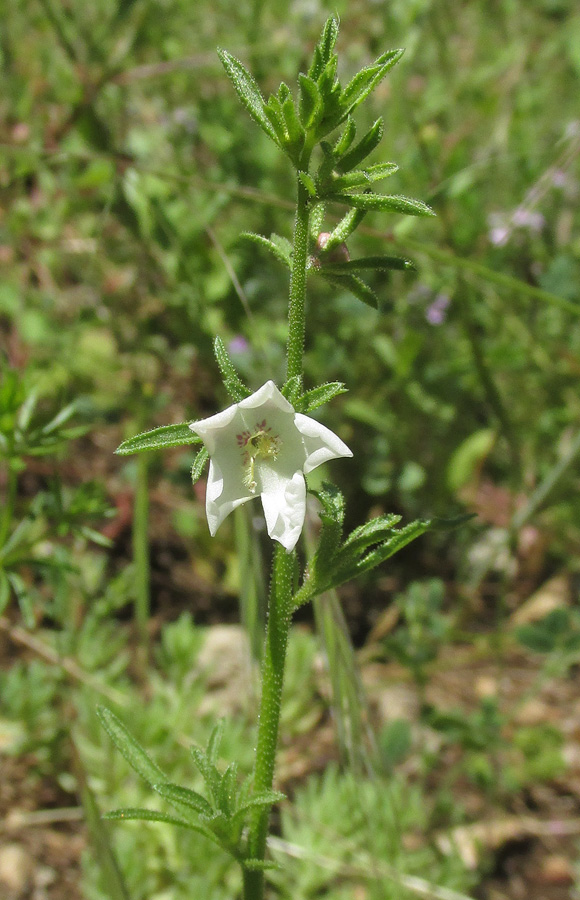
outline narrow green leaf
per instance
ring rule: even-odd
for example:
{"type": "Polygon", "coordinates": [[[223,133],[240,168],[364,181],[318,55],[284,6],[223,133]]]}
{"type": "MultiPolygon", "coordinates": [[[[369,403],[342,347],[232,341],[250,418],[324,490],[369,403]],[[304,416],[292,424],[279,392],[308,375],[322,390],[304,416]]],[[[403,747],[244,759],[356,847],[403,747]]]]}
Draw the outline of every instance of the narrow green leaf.
{"type": "MultiPolygon", "coordinates": [[[[365,555],[357,564],[355,568],[355,574],[359,574],[363,572],[369,571],[382,563],[391,557],[417,538],[430,529],[432,523],[428,520],[416,520],[403,528],[395,532],[392,537],[379,546],[365,555]]],[[[349,580],[354,576],[348,575],[349,580]]]]}
{"type": "Polygon", "coordinates": [[[4,571],[0,570],[0,615],[3,615],[9,602],[11,590],[10,587],[10,583],[4,571]]]}
{"type": "Polygon", "coordinates": [[[332,149],[332,154],[335,159],[338,159],[346,153],[351,145],[356,135],[356,125],[353,119],[349,117],[344,130],[332,149]]]}
{"type": "Polygon", "coordinates": [[[123,820],[137,820],[163,822],[189,828],[193,827],[188,822],[171,815],[146,808],[123,808],[113,810],[103,815],[104,819],[116,821],[123,820]]]}
{"type": "Polygon", "coordinates": [[[329,186],[330,191],[335,193],[339,191],[349,190],[360,185],[368,185],[388,177],[398,171],[398,166],[393,163],[385,163],[362,170],[352,170],[339,177],[335,177],[329,186]]]}
{"type": "Polygon", "coordinates": [[[322,526],[317,549],[310,563],[310,575],[315,583],[328,577],[328,573],[332,572],[335,557],[340,543],[345,512],[344,496],[336,486],[330,483],[323,483],[321,490],[312,492],[320,501],[322,508],[319,514],[322,526]]]}
{"type": "Polygon", "coordinates": [[[193,810],[199,814],[210,818],[214,812],[212,807],[203,796],[194,791],[176,784],[165,782],[151,785],[157,793],[165,799],[179,807],[186,807],[193,810]]]}
{"type": "Polygon", "coordinates": [[[196,454],[191,470],[191,474],[192,484],[195,484],[201,476],[209,458],[209,451],[204,447],[196,454]]]}
{"type": "Polygon", "coordinates": [[[271,806],[286,799],[286,795],[282,792],[270,790],[271,791],[266,790],[258,792],[249,798],[236,812],[239,813],[252,808],[267,807],[271,806]]]}
{"type": "Polygon", "coordinates": [[[331,233],[325,245],[325,253],[329,252],[346,241],[350,234],[354,232],[367,214],[367,210],[351,209],[343,218],[331,233]]]}
{"type": "Polygon", "coordinates": [[[298,177],[310,196],[310,197],[315,198],[317,194],[317,191],[315,183],[311,175],[303,171],[298,171],[298,177]]]}
{"type": "Polygon", "coordinates": [[[354,529],[344,542],[341,548],[341,554],[346,551],[353,552],[351,551],[359,552],[365,549],[371,545],[383,541],[401,520],[401,516],[396,514],[384,514],[354,529]]]}
{"type": "Polygon", "coordinates": [[[207,745],[206,756],[208,760],[212,765],[216,764],[220,746],[223,735],[225,724],[224,719],[220,719],[213,728],[207,745]]]}
{"type": "Polygon", "coordinates": [[[302,386],[302,381],[301,376],[295,375],[286,382],[281,391],[282,395],[299,411],[303,411],[298,408],[302,386]]]}
{"type": "Polygon", "coordinates": [[[97,713],[102,724],[112,741],[133,769],[147,782],[152,786],[166,781],[166,777],[162,770],[154,763],[146,752],[126,728],[122,722],[107,708],[101,706],[97,708],[97,713]]]}
{"type": "Polygon", "coordinates": [[[172,425],[162,426],[135,436],[123,442],[115,452],[119,455],[124,455],[178,446],[202,443],[201,439],[189,429],[188,422],[172,425]]]}
{"type": "Polygon", "coordinates": [[[77,402],[72,402],[58,412],[54,418],[42,428],[42,434],[47,435],[52,433],[57,430],[74,415],[77,407],[77,402]]]}
{"type": "Polygon", "coordinates": [[[301,411],[308,413],[333,399],[335,397],[348,391],[342,382],[329,382],[308,391],[300,398],[300,405],[301,411]]]}
{"type": "Polygon", "coordinates": [[[211,764],[204,753],[197,747],[194,746],[190,748],[190,752],[205,782],[207,789],[211,794],[213,799],[216,804],[218,800],[221,777],[215,765],[211,764]]]}
{"type": "Polygon", "coordinates": [[[374,257],[364,257],[352,260],[341,262],[332,262],[326,263],[323,256],[321,261],[323,271],[338,274],[360,271],[371,269],[380,270],[416,270],[415,264],[410,260],[405,258],[385,256],[378,256],[374,257]]]}
{"type": "Polygon", "coordinates": [[[313,79],[301,72],[298,77],[300,94],[299,97],[299,116],[303,127],[307,130],[313,127],[322,111],[322,99],[316,83],[313,79]]]}
{"type": "Polygon", "coordinates": [[[235,805],[237,793],[237,782],[238,764],[235,762],[229,764],[222,776],[217,799],[217,803],[220,809],[227,818],[231,817],[235,809],[235,805]]]}
{"type": "Polygon", "coordinates": [[[329,195],[328,199],[338,202],[345,203],[357,209],[386,211],[418,216],[435,216],[436,214],[431,207],[419,200],[396,195],[383,195],[371,193],[351,194],[329,195]]]}
{"type": "Polygon", "coordinates": [[[254,233],[246,232],[239,235],[243,239],[247,239],[269,251],[282,263],[289,268],[291,268],[291,260],[286,248],[284,248],[278,243],[261,235],[256,234],[254,233]]]}
{"type": "Polygon", "coordinates": [[[290,96],[283,102],[282,106],[289,142],[293,146],[301,148],[305,137],[305,133],[297,114],[294,99],[290,96]]]}
{"type": "Polygon", "coordinates": [[[331,16],[326,22],[323,28],[321,36],[315,48],[313,61],[308,73],[311,78],[317,80],[328,62],[337,40],[339,28],[339,21],[338,16],[331,16]]]}
{"type": "Polygon", "coordinates": [[[336,170],[342,173],[349,171],[359,164],[364,159],[376,148],[382,139],[384,125],[383,118],[378,118],[357,144],[347,153],[337,160],[336,165],[336,170]]]}
{"type": "Polygon", "coordinates": [[[223,341],[218,335],[214,340],[214,353],[218,366],[220,370],[225,388],[232,400],[237,403],[250,395],[251,391],[240,379],[230,358],[223,341]]]}
{"type": "Polygon", "coordinates": [[[374,309],[379,309],[380,305],[379,298],[369,285],[357,276],[352,274],[333,274],[327,273],[323,268],[316,271],[330,283],[347,290],[364,303],[374,309]]]}
{"type": "Polygon", "coordinates": [[[218,55],[241,101],[255,121],[262,129],[275,143],[279,143],[276,133],[265,111],[265,101],[255,80],[242,63],[226,51],[218,48],[218,55]]]}
{"type": "Polygon", "coordinates": [[[403,48],[387,52],[379,57],[374,65],[367,70],[363,70],[355,76],[345,88],[342,95],[341,102],[349,114],[364,101],[367,97],[383,79],[391,68],[398,62],[404,53],[403,48]],[[371,77],[363,78],[365,71],[371,73],[371,77]]]}

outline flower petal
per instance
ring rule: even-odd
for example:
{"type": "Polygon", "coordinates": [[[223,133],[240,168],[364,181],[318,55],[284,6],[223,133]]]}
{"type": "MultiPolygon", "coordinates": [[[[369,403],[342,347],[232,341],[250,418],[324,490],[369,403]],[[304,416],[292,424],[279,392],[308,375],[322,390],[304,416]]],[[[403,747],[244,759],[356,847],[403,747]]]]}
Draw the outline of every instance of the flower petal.
{"type": "Polygon", "coordinates": [[[299,413],[295,413],[295,425],[302,435],[306,454],[306,459],[303,466],[303,471],[307,474],[323,463],[333,458],[352,457],[353,453],[343,441],[333,432],[312,418],[299,413]]]}
{"type": "Polygon", "coordinates": [[[216,459],[211,458],[206,491],[206,515],[210,532],[213,537],[217,530],[227,516],[236,508],[254,498],[253,494],[239,481],[229,477],[224,478],[221,466],[216,459]]]}
{"type": "Polygon", "coordinates": [[[269,536],[283,545],[288,553],[293,550],[301,534],[304,523],[306,507],[306,488],[304,478],[300,471],[294,473],[291,479],[280,477],[274,469],[270,469],[268,473],[264,472],[262,480],[263,484],[261,497],[269,536]]]}

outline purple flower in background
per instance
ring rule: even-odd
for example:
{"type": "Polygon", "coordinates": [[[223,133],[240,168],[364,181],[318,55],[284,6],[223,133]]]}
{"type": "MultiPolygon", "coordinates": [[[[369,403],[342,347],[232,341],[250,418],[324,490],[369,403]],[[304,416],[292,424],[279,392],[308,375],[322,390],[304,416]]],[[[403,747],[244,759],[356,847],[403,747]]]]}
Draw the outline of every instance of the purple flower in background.
{"type": "Polygon", "coordinates": [[[443,293],[438,293],[431,305],[426,309],[425,316],[428,322],[433,325],[439,325],[443,323],[446,317],[446,311],[450,301],[450,297],[443,293]]]}
{"type": "Polygon", "coordinates": [[[246,339],[241,335],[237,335],[228,343],[228,350],[232,355],[246,353],[249,349],[249,345],[246,339]]]}

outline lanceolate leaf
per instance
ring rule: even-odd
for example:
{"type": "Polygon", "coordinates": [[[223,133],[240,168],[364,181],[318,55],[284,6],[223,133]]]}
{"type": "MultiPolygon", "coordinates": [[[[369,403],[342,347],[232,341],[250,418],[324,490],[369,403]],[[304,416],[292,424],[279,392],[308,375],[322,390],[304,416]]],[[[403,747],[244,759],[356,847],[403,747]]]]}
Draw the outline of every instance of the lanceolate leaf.
{"type": "Polygon", "coordinates": [[[371,127],[356,145],[347,153],[337,160],[336,167],[337,171],[342,172],[346,172],[351,170],[370,154],[378,145],[382,139],[383,131],[383,118],[378,118],[371,127]]]}
{"type": "Polygon", "coordinates": [[[218,49],[218,55],[240,99],[252,117],[262,129],[274,142],[278,143],[277,135],[265,111],[265,101],[255,80],[241,62],[224,50],[218,49]]]}
{"type": "Polygon", "coordinates": [[[358,209],[394,212],[417,216],[435,216],[436,214],[431,207],[419,200],[396,195],[384,195],[369,193],[363,194],[346,194],[330,195],[328,199],[344,203],[358,209]]]}
{"type": "Polygon", "coordinates": [[[390,69],[399,61],[404,52],[402,48],[385,53],[379,57],[374,65],[358,73],[344,89],[341,99],[341,104],[348,107],[348,114],[358,107],[382,80],[390,69]]]}
{"type": "Polygon", "coordinates": [[[249,232],[241,233],[241,238],[247,239],[269,251],[281,262],[289,268],[291,268],[291,261],[290,256],[286,248],[279,243],[260,235],[249,232]]]}
{"type": "Polygon", "coordinates": [[[132,768],[147,782],[152,786],[167,781],[166,777],[162,770],[153,762],[145,751],[116,716],[111,711],[104,707],[97,707],[97,713],[103,726],[113,742],[132,768]]]}
{"type": "Polygon", "coordinates": [[[171,803],[181,807],[186,807],[194,810],[199,814],[208,817],[213,816],[213,810],[209,803],[198,793],[176,784],[166,783],[152,785],[157,792],[165,799],[171,803]]]}
{"type": "Polygon", "coordinates": [[[374,309],[378,309],[380,305],[380,300],[376,294],[369,285],[357,276],[353,274],[333,274],[327,273],[323,267],[322,269],[316,270],[330,283],[343,288],[347,290],[364,303],[374,309]]]}
{"type": "Polygon", "coordinates": [[[300,94],[299,103],[299,112],[300,120],[305,129],[310,129],[316,122],[318,116],[322,109],[322,100],[316,82],[308,76],[300,72],[299,79],[300,94]]]}
{"type": "Polygon", "coordinates": [[[325,263],[323,258],[321,259],[323,271],[338,274],[354,272],[372,269],[379,270],[415,270],[416,266],[411,260],[404,258],[385,256],[377,256],[375,257],[365,257],[357,259],[340,262],[325,263]]]}
{"type": "Polygon", "coordinates": [[[343,243],[349,236],[360,224],[366,215],[367,211],[353,208],[347,213],[332,232],[325,245],[325,251],[329,251],[343,243]]]}
{"type": "Polygon", "coordinates": [[[330,382],[322,385],[306,392],[300,399],[300,410],[307,414],[340,394],[347,392],[345,385],[340,382],[330,382]]]}
{"type": "Polygon", "coordinates": [[[136,453],[184,445],[201,443],[201,439],[190,430],[187,423],[182,423],[173,425],[162,426],[147,432],[138,435],[123,442],[115,452],[119,455],[128,455],[136,453]]]}
{"type": "Polygon", "coordinates": [[[243,383],[239,377],[231,360],[222,339],[217,335],[214,340],[214,352],[222,377],[225,388],[231,398],[234,402],[238,402],[249,396],[251,392],[243,383]]]}

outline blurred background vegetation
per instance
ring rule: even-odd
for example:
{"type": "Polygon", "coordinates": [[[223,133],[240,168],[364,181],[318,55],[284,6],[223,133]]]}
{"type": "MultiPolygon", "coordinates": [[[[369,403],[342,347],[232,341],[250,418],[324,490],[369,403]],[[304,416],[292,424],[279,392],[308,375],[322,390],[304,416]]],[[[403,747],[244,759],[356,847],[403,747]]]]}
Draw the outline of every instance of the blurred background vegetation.
{"type": "MultiPolygon", "coordinates": [[[[580,226],[580,13],[572,0],[438,0],[254,2],[161,0],[3,0],[0,4],[0,381],[0,607],[0,751],[21,793],[0,795],[3,812],[82,806],[94,851],[86,856],[57,817],[64,866],[49,856],[33,820],[28,839],[14,826],[11,844],[57,871],[46,897],[233,897],[238,877],[217,852],[160,826],[115,828],[115,852],[95,810],[117,804],[120,791],[139,792],[97,728],[93,709],[98,698],[116,706],[164,764],[187,776],[187,756],[175,736],[202,744],[216,711],[232,715],[223,752],[251,759],[252,688],[236,701],[243,665],[216,678],[203,662],[210,642],[219,661],[241,634],[220,630],[242,614],[256,640],[263,581],[248,576],[257,550],[268,556],[258,517],[228,521],[210,541],[203,509],[203,479],[192,496],[187,449],[125,462],[111,455],[121,440],[149,427],[207,416],[227,403],[212,354],[212,337],[220,334],[250,387],[284,379],[287,273],[238,235],[247,230],[291,237],[293,192],[290,167],[239,105],[214,50],[221,45],[246,62],[266,95],[284,79],[293,89],[328,14],[339,12],[341,81],[389,48],[406,47],[404,58],[374,93],[357,122],[361,129],[383,114],[386,133],[374,160],[399,163],[392,190],[428,201],[438,213],[433,221],[369,214],[349,249],[355,254],[400,253],[415,260],[417,272],[376,273],[372,285],[383,303],[377,314],[350,295],[310,279],[306,386],[340,379],[350,390],[324,410],[324,421],[354,449],[355,462],[339,462],[332,473],[347,496],[350,526],[384,510],[414,516],[476,514],[461,530],[430,533],[383,572],[340,593],[349,630],[357,647],[370,706],[367,712],[358,683],[351,701],[373,720],[369,792],[326,764],[337,757],[324,664],[308,617],[294,637],[295,671],[289,671],[281,783],[297,802],[280,813],[278,853],[289,857],[272,890],[280,897],[416,897],[405,878],[413,873],[435,884],[491,899],[516,896],[516,876],[525,881],[526,897],[559,900],[575,889],[576,829],[556,848],[527,820],[568,822],[579,816],[578,688],[580,543],[580,226]],[[500,818],[505,830],[488,839],[469,829],[500,818]],[[404,685],[404,703],[385,690],[404,685]]],[[[341,654],[326,644],[339,733],[348,744],[336,702],[341,654]]],[[[333,600],[317,612],[318,632],[339,615],[333,600]]]]}

